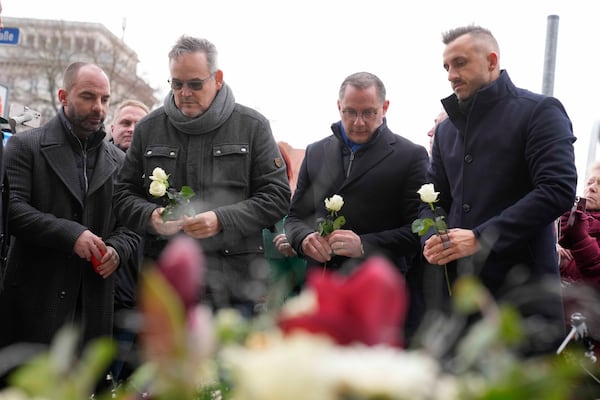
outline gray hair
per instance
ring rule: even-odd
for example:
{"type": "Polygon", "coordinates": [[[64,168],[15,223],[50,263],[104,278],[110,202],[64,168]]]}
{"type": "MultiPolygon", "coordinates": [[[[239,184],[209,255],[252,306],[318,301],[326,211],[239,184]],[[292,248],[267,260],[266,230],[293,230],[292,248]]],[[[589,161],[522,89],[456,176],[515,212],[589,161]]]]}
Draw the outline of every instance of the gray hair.
{"type": "Polygon", "coordinates": [[[183,54],[199,52],[205,52],[208,66],[211,73],[215,73],[218,69],[218,64],[217,60],[218,56],[218,52],[216,46],[205,38],[198,38],[182,35],[177,41],[170,51],[168,55],[170,62],[183,54]]]}
{"type": "Polygon", "coordinates": [[[384,85],[382,81],[375,75],[371,73],[365,72],[358,72],[347,76],[341,85],[339,92],[339,99],[342,100],[344,96],[345,90],[348,85],[352,86],[359,89],[367,89],[373,86],[377,87],[376,88],[376,93],[379,100],[383,103],[386,99],[386,90],[384,85]]]}

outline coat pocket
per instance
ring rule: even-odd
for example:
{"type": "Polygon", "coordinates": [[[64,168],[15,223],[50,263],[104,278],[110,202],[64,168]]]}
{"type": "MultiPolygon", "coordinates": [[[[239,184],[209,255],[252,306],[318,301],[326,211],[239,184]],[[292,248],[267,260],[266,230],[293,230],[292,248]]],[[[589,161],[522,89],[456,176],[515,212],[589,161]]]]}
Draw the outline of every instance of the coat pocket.
{"type": "Polygon", "coordinates": [[[250,160],[251,158],[249,145],[246,143],[238,143],[236,144],[219,144],[214,146],[212,151],[214,164],[213,173],[213,182],[225,187],[238,188],[245,188],[249,183],[250,160]]]}
{"type": "Polygon", "coordinates": [[[151,182],[150,178],[155,168],[160,167],[169,175],[173,175],[175,171],[177,158],[179,153],[179,148],[175,147],[160,145],[154,145],[150,146],[147,146],[144,153],[145,162],[144,183],[147,190],[151,182]]]}

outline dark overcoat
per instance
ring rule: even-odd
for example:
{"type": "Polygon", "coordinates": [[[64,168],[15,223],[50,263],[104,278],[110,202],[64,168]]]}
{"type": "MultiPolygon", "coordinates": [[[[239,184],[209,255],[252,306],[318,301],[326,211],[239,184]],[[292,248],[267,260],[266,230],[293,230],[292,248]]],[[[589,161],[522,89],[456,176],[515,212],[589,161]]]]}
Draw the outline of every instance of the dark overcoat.
{"type": "MultiPolygon", "coordinates": [[[[384,121],[371,141],[352,154],[342,138],[339,123],[332,124],[333,135],[308,146],[300,169],[297,186],[285,225],[286,235],[298,254],[302,254],[301,243],[306,236],[316,230],[317,218],[327,215],[324,200],[335,194],[341,195],[345,202],[339,214],[346,218],[346,224],[340,229],[348,229],[360,236],[366,256],[374,254],[384,255],[403,272],[407,271],[412,258],[418,252],[419,244],[417,236],[411,232],[411,223],[417,216],[420,201],[417,191],[424,182],[428,163],[428,156],[425,148],[393,133],[384,121]],[[353,158],[349,174],[345,174],[344,159],[353,158]]],[[[344,257],[337,256],[327,263],[328,268],[338,268],[349,260],[344,257]]],[[[315,260],[309,260],[309,265],[315,265],[315,260]]]]}
{"type": "MultiPolygon", "coordinates": [[[[534,314],[543,309],[558,319],[562,319],[560,299],[545,296],[534,298],[534,291],[517,293],[518,287],[528,282],[532,284],[551,283],[558,287],[559,279],[554,221],[572,206],[576,191],[577,173],[574,161],[574,137],[570,120],[563,106],[556,98],[543,96],[514,86],[505,70],[498,79],[475,94],[468,108],[464,111],[454,95],[441,101],[450,117],[438,126],[434,141],[428,179],[440,194],[439,206],[447,211],[449,228],[458,227],[473,230],[482,245],[481,251],[473,257],[462,261],[466,271],[474,272],[497,297],[509,296],[521,306],[526,302],[538,303],[531,309],[534,314]]],[[[422,217],[428,214],[426,207],[421,208],[422,217]]]]}
{"type": "Polygon", "coordinates": [[[107,245],[115,248],[122,263],[130,257],[139,241],[139,236],[128,230],[117,226],[112,207],[113,185],[123,158],[123,153],[104,140],[104,132],[100,131],[90,139],[85,149],[69,131],[63,117],[57,116],[41,127],[11,137],[5,150],[5,165],[11,189],[8,214],[10,231],[12,235],[3,289],[0,295],[0,345],[4,346],[14,342],[26,342],[49,343],[58,329],[76,313],[82,315],[84,331],[83,336],[84,341],[100,335],[110,335],[112,331],[114,284],[114,274],[105,280],[95,272],[91,263],[74,254],[74,244],[83,231],[88,229],[103,239],[107,245]]]}

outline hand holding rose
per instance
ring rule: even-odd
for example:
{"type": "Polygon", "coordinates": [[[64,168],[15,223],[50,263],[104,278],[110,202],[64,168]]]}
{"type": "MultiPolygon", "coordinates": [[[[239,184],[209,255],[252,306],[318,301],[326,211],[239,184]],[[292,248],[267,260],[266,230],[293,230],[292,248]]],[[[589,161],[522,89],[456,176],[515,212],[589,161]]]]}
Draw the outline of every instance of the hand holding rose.
{"type": "Polygon", "coordinates": [[[332,250],[327,240],[318,233],[320,232],[313,232],[304,238],[301,245],[303,254],[310,257],[318,262],[324,263],[330,261],[331,259],[332,250]]]}
{"type": "Polygon", "coordinates": [[[183,220],[165,221],[162,216],[164,209],[161,207],[154,210],[151,216],[150,224],[153,230],[160,235],[166,236],[170,236],[174,235],[179,232],[182,228],[183,220]]]}
{"type": "Polygon", "coordinates": [[[363,255],[363,251],[361,239],[357,234],[350,230],[343,230],[339,229],[330,234],[327,238],[329,244],[334,254],[351,258],[361,257],[363,255]]]}
{"type": "Polygon", "coordinates": [[[223,228],[214,211],[208,211],[189,217],[184,217],[183,222],[183,231],[190,236],[197,239],[202,239],[212,237],[219,233],[223,228]]]}
{"type": "Polygon", "coordinates": [[[479,243],[472,230],[467,229],[453,228],[448,231],[448,235],[449,241],[444,242],[439,235],[432,235],[425,243],[423,251],[423,255],[430,264],[439,265],[444,265],[452,261],[469,256],[477,252],[480,247],[479,243]]]}

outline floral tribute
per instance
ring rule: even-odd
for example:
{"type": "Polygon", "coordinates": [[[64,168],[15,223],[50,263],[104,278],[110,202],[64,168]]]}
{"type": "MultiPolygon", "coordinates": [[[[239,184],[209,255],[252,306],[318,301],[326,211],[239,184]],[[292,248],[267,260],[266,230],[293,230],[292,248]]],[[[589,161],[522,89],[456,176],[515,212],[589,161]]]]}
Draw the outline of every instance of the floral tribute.
{"type": "Polygon", "coordinates": [[[168,180],[169,176],[161,167],[155,167],[150,177],[151,183],[149,189],[149,193],[156,198],[162,198],[166,196],[168,201],[161,215],[163,221],[168,221],[180,219],[184,216],[193,216],[195,213],[189,201],[195,194],[192,188],[188,186],[182,186],[181,190],[177,191],[171,187],[168,180]]]}
{"type": "MultiPolygon", "coordinates": [[[[438,200],[439,192],[436,192],[433,184],[425,184],[416,192],[420,195],[421,201],[428,204],[435,218],[416,219],[412,224],[411,227],[412,232],[422,236],[426,234],[432,227],[436,233],[442,240],[442,245],[446,248],[450,243],[448,235],[448,230],[443,209],[433,206],[438,200]]],[[[444,268],[445,279],[449,295],[452,296],[452,292],[447,270],[447,266],[445,263],[444,268]]]]}
{"type": "MultiPolygon", "coordinates": [[[[308,288],[301,296],[309,296],[315,300],[304,313],[293,312],[291,317],[284,312],[279,321],[279,326],[285,334],[300,330],[312,333],[329,335],[338,345],[346,345],[360,343],[371,346],[381,344],[399,347],[403,346],[402,329],[408,307],[408,297],[406,285],[403,277],[386,259],[379,257],[371,257],[363,263],[361,267],[348,277],[332,273],[319,273],[314,269],[307,279],[308,288]]],[[[297,303],[303,301],[307,304],[311,304],[311,300],[307,301],[300,297],[295,299],[297,303]]]]}
{"type": "MultiPolygon", "coordinates": [[[[482,318],[466,333],[462,324],[443,318],[425,330],[420,347],[403,349],[401,334],[407,309],[407,290],[403,277],[383,258],[371,257],[348,277],[332,272],[311,274],[303,293],[285,303],[283,308],[247,320],[233,309],[222,309],[214,314],[202,304],[202,286],[206,265],[197,241],[183,235],[173,237],[156,264],[144,267],[140,289],[140,305],[143,327],[140,333],[143,363],[128,380],[105,392],[93,393],[95,384],[110,365],[116,346],[108,337],[89,343],[82,355],[77,350],[77,328],[61,331],[50,348],[16,370],[7,380],[9,387],[0,391],[0,399],[15,400],[139,400],[282,400],[404,400],[561,399],[595,398],[580,391],[583,374],[578,364],[561,355],[526,359],[518,358],[512,347],[520,341],[522,325],[514,309],[506,304],[496,306],[491,295],[473,278],[457,280],[453,301],[464,314],[459,320],[479,309],[482,318]],[[454,359],[444,359],[445,346],[457,347],[454,359]]],[[[565,349],[571,358],[577,355],[576,350],[565,349]]],[[[8,364],[11,357],[0,358],[8,364]]]]}

